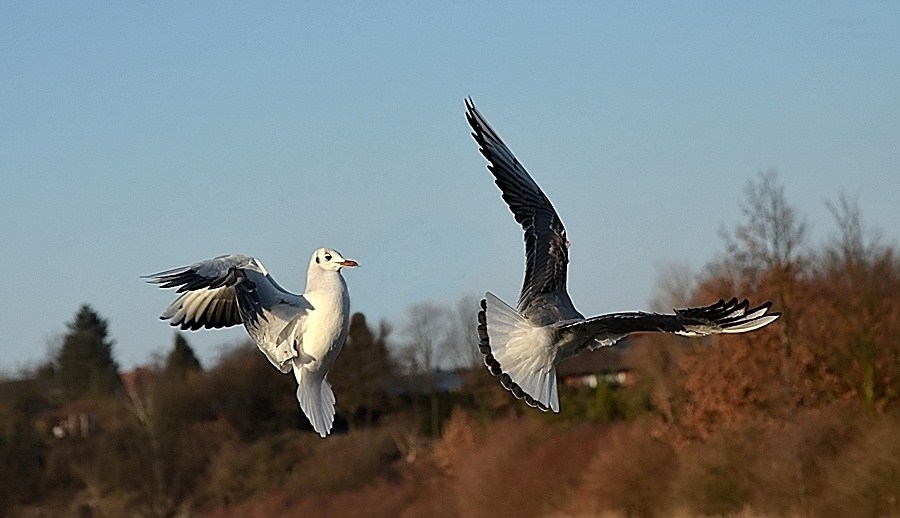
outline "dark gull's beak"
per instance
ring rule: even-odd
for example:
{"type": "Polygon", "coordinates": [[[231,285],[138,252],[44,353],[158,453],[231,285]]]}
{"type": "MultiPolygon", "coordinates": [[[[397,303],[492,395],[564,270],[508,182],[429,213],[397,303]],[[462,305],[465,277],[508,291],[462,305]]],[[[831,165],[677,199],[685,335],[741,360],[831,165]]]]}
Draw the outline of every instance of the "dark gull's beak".
{"type": "Polygon", "coordinates": [[[357,262],[351,259],[347,259],[339,263],[341,266],[346,267],[357,267],[359,266],[357,262]]]}

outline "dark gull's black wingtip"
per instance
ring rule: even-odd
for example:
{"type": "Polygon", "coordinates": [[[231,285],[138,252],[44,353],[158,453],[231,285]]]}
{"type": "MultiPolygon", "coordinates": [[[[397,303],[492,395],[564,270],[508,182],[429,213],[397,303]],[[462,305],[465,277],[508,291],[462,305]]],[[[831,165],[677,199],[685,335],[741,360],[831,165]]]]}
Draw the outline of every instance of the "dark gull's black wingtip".
{"type": "Polygon", "coordinates": [[[471,129],[471,137],[475,139],[479,147],[479,151],[484,155],[485,154],[484,129],[479,119],[483,119],[472,101],[471,97],[467,97],[465,101],[466,107],[466,119],[471,129]]]}
{"type": "MultiPolygon", "coordinates": [[[[747,310],[748,313],[754,313],[758,311],[763,309],[767,310],[772,307],[773,303],[772,301],[768,301],[752,309],[747,310]]],[[[779,315],[779,317],[781,313],[777,313],[773,313],[770,315],[779,315]]]]}

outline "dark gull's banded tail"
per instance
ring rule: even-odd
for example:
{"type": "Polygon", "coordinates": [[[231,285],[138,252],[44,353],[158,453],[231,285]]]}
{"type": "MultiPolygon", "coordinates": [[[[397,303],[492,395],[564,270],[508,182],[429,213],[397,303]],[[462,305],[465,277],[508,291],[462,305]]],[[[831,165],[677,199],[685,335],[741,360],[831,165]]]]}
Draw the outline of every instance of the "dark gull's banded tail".
{"type": "Polygon", "coordinates": [[[490,373],[501,378],[501,384],[517,398],[522,399],[530,406],[538,408],[544,411],[551,410],[558,412],[559,406],[556,379],[554,339],[549,328],[533,326],[514,309],[492,294],[488,292],[482,302],[478,317],[479,321],[478,330],[480,340],[479,349],[485,356],[485,363],[490,373]]]}

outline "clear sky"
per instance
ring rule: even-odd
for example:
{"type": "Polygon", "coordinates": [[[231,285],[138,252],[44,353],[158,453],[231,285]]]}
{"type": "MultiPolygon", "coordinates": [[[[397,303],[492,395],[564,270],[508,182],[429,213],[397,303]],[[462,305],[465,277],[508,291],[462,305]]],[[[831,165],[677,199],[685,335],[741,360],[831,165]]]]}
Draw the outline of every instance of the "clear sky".
{"type": "MultiPolygon", "coordinates": [[[[572,242],[569,289],[583,314],[647,308],[660,264],[683,261],[699,269],[723,247],[717,232],[740,221],[741,188],[761,170],[776,169],[792,203],[810,220],[814,242],[827,238],[834,228],[824,203],[844,191],[859,197],[865,219],[893,242],[900,234],[900,2],[583,2],[114,2],[0,2],[0,262],[4,277],[0,305],[0,370],[9,372],[39,360],[84,302],[109,320],[118,362],[126,369],[171,346],[173,330],[156,317],[174,296],[142,282],[139,276],[229,252],[258,256],[283,287],[302,293],[309,256],[318,246],[332,246],[365,266],[345,274],[355,310],[400,324],[409,305],[424,301],[448,301],[489,290],[514,303],[524,274],[521,232],[499,196],[465,122],[463,100],[468,94],[544,189],[563,219],[572,242]]],[[[193,332],[187,337],[203,360],[215,358],[221,344],[244,337],[239,330],[193,332]]]]}

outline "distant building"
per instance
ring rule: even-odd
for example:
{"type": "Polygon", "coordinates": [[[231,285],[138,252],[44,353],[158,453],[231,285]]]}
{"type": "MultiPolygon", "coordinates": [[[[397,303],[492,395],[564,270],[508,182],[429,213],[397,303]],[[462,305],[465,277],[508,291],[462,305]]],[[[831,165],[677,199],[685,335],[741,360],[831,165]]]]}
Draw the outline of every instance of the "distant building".
{"type": "Polygon", "coordinates": [[[93,408],[90,402],[82,401],[77,401],[56,409],[48,409],[34,418],[33,423],[36,431],[43,436],[48,436],[56,439],[79,438],[85,438],[95,435],[101,430],[93,408]]]}
{"type": "Polygon", "coordinates": [[[600,383],[623,385],[628,385],[634,382],[634,374],[631,368],[626,364],[626,357],[623,350],[627,345],[628,338],[622,340],[613,347],[603,347],[593,351],[582,353],[561,362],[557,367],[557,377],[564,386],[573,388],[582,387],[596,388],[600,383]]]}
{"type": "Polygon", "coordinates": [[[453,371],[436,370],[430,374],[421,374],[398,376],[388,380],[384,387],[384,392],[389,396],[412,395],[426,395],[431,393],[432,385],[437,393],[454,392],[461,390],[464,385],[464,380],[460,373],[453,371]]]}
{"type": "Polygon", "coordinates": [[[126,393],[129,397],[134,397],[135,394],[143,394],[158,377],[155,371],[146,367],[137,367],[131,371],[120,374],[120,378],[125,389],[126,393]]]}
{"type": "Polygon", "coordinates": [[[53,437],[57,439],[63,439],[69,437],[78,437],[85,438],[90,436],[97,432],[98,428],[95,419],[91,413],[73,413],[66,416],[56,424],[52,426],[50,431],[53,437]]]}

